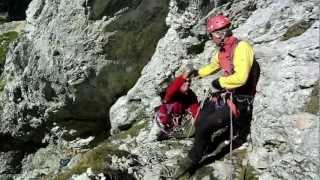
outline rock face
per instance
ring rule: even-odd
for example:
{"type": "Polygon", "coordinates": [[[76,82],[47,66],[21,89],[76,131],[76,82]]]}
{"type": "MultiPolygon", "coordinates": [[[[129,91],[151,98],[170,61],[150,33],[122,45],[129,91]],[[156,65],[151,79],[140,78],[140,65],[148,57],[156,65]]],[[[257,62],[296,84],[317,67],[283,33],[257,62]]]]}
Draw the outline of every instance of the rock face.
{"type": "MultiPolygon", "coordinates": [[[[36,148],[32,152],[27,151],[21,146],[19,158],[25,157],[24,161],[30,161],[28,154],[33,153],[40,147],[57,142],[54,138],[70,141],[80,137],[85,138],[102,134],[106,137],[110,127],[108,121],[108,110],[118,97],[132,87],[145,63],[149,60],[155,48],[156,43],[166,30],[164,19],[167,14],[168,5],[166,1],[154,1],[140,0],[132,2],[110,1],[106,4],[101,1],[79,1],[69,0],[65,1],[35,0],[28,5],[26,24],[22,35],[11,46],[7,53],[5,66],[1,81],[6,86],[1,94],[2,98],[0,126],[0,135],[1,143],[8,143],[11,148],[3,153],[18,148],[8,142],[6,138],[13,139],[21,144],[34,144],[36,148]],[[60,132],[52,131],[54,128],[58,128],[60,132]],[[62,137],[58,137],[59,132],[64,133],[62,137]],[[126,37],[134,34],[134,39],[126,37]],[[132,24],[136,24],[135,28],[130,29],[132,24]],[[99,8],[106,8],[101,13],[99,8]],[[112,13],[107,9],[113,9],[112,13]],[[141,31],[142,26],[146,28],[141,31]],[[129,49],[133,47],[137,49],[129,49]]],[[[1,171],[10,174],[15,174],[19,172],[15,170],[11,172],[1,171]]],[[[46,158],[39,153],[39,158],[46,158]]],[[[51,152],[49,147],[45,151],[51,152]]],[[[2,153],[0,157],[7,157],[2,153]]],[[[55,157],[62,157],[61,153],[55,157]]],[[[57,164],[60,159],[56,158],[57,164]]]]}
{"type": "MultiPolygon", "coordinates": [[[[254,119],[251,128],[253,152],[247,153],[247,161],[254,169],[256,178],[263,179],[319,179],[319,161],[314,160],[319,158],[319,123],[316,118],[319,114],[319,96],[318,91],[319,85],[319,19],[315,12],[319,10],[314,1],[295,1],[291,0],[283,1],[233,1],[211,11],[207,16],[222,10],[234,20],[234,33],[243,40],[249,40],[254,46],[256,58],[261,65],[262,71],[254,107],[254,119]]],[[[201,1],[192,1],[188,3],[184,1],[177,1],[171,0],[170,9],[166,21],[170,28],[164,38],[159,41],[157,49],[151,60],[144,68],[141,76],[135,86],[110,109],[111,127],[115,133],[120,127],[134,122],[137,115],[141,113],[152,119],[153,108],[159,105],[160,93],[165,87],[167,82],[180,71],[185,64],[192,63],[197,67],[208,62],[214,49],[210,42],[201,38],[204,33],[202,26],[203,18],[201,7],[201,1]],[[185,2],[184,9],[178,4],[182,2],[185,2]]],[[[222,173],[218,170],[226,166],[220,160],[209,166],[214,169],[213,173],[208,174],[222,180],[228,172],[222,173]]],[[[193,81],[193,89],[202,98],[204,89],[210,88],[208,84],[209,80],[193,81]]],[[[163,160],[162,164],[171,164],[163,160]]],[[[136,151],[129,148],[131,152],[136,151]]]]}
{"type": "MultiPolygon", "coordinates": [[[[2,77],[5,87],[2,93],[2,104],[0,124],[0,158],[4,160],[0,168],[0,178],[13,177],[17,179],[43,178],[48,179],[55,177],[59,179],[91,179],[115,178],[121,175],[123,179],[161,179],[160,174],[168,176],[173,174],[179,157],[185,155],[192,144],[192,139],[173,139],[162,141],[152,141],[150,134],[153,128],[152,119],[154,109],[161,102],[160,95],[170,81],[182,70],[184,65],[191,63],[197,68],[208,63],[216,49],[206,37],[205,27],[206,17],[222,11],[232,19],[235,35],[244,40],[248,40],[254,46],[256,58],[261,65],[262,71],[254,107],[254,120],[251,127],[252,143],[246,143],[233,152],[234,169],[230,169],[228,157],[221,157],[210,164],[198,170],[192,179],[228,179],[231,173],[235,178],[270,179],[320,179],[317,169],[320,165],[315,159],[319,159],[319,74],[319,20],[317,14],[319,10],[315,0],[306,1],[288,0],[243,0],[226,1],[198,0],[194,1],[180,0],[160,1],[142,0],[124,1],[110,0],[106,1],[94,0],[33,0],[29,6],[24,34],[9,49],[2,77]],[[114,135],[91,150],[89,144],[94,139],[91,135],[110,129],[114,135]],[[117,102],[110,108],[111,104],[118,98],[117,102]],[[166,29],[164,22],[170,28],[166,29]],[[59,166],[59,160],[64,160],[59,166]]],[[[191,86],[201,100],[211,88],[210,83],[215,76],[200,80],[194,79],[191,86]]]]}
{"type": "Polygon", "coordinates": [[[304,112],[312,112],[306,108],[311,99],[319,99],[318,95],[312,95],[312,91],[318,91],[319,71],[319,55],[318,51],[319,47],[319,42],[313,38],[319,36],[319,19],[315,16],[314,12],[318,10],[312,1],[301,2],[287,1],[279,3],[272,3],[267,7],[263,4],[261,9],[257,9],[247,21],[244,25],[237,29],[238,34],[247,35],[255,44],[256,56],[261,64],[262,70],[262,77],[259,84],[259,92],[256,99],[255,106],[254,121],[252,125],[252,135],[255,151],[250,154],[251,162],[256,168],[263,169],[260,179],[319,179],[319,173],[318,172],[319,162],[313,160],[319,158],[319,127],[319,123],[316,119],[319,114],[319,103],[314,104],[318,110],[314,115],[304,112]],[[287,38],[290,33],[292,37],[287,38]],[[301,32],[302,27],[306,27],[301,32]]]}

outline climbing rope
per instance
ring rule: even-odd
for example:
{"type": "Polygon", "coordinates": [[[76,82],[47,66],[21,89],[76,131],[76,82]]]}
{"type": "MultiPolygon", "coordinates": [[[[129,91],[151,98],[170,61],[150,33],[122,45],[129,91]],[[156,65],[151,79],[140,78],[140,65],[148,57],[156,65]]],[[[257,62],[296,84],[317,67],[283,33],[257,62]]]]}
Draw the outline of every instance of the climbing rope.
{"type": "MultiPolygon", "coordinates": [[[[234,179],[233,178],[233,167],[232,158],[232,154],[233,138],[233,120],[232,111],[230,108],[230,150],[229,154],[230,158],[229,156],[230,160],[230,180],[234,179]]],[[[233,102],[233,96],[232,92],[230,96],[231,102],[233,102]]]]}

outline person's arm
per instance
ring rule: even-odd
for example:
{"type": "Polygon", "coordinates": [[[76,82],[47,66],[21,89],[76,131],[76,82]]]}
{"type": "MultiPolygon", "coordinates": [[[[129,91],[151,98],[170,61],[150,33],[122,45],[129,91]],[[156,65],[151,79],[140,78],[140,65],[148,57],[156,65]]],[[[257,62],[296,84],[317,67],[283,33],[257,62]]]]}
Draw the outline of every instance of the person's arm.
{"type": "Polygon", "coordinates": [[[211,62],[209,65],[203,67],[198,70],[198,75],[202,78],[207,76],[213,73],[219,69],[220,67],[218,59],[218,53],[216,53],[211,62]]]}
{"type": "Polygon", "coordinates": [[[234,57],[233,56],[234,73],[231,75],[227,76],[223,76],[218,79],[219,85],[223,88],[227,89],[231,89],[239,87],[245,84],[248,78],[254,58],[254,54],[253,49],[249,43],[244,41],[241,41],[238,45],[235,50],[234,57]]]}
{"type": "Polygon", "coordinates": [[[186,80],[186,78],[182,75],[180,76],[179,76],[172,82],[170,84],[167,88],[166,90],[166,94],[164,98],[164,102],[166,103],[171,101],[172,97],[178,92],[180,91],[180,88],[186,80]]]}

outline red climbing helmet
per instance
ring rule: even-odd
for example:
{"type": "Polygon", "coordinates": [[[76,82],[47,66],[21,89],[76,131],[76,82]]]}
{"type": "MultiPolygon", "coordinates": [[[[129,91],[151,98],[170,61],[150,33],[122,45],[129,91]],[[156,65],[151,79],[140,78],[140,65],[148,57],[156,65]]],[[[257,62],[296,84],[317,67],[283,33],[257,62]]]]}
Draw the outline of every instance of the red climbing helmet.
{"type": "Polygon", "coordinates": [[[231,24],[230,20],[225,16],[223,15],[216,15],[218,16],[211,17],[208,19],[207,24],[207,32],[210,33],[211,33],[218,30],[229,27],[231,24]]]}

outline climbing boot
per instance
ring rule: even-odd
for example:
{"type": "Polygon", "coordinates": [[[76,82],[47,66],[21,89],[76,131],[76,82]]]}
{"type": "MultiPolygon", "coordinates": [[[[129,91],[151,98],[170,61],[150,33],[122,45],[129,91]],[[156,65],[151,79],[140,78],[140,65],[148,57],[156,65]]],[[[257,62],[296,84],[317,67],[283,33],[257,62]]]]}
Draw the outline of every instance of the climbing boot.
{"type": "Polygon", "coordinates": [[[191,174],[190,176],[190,170],[194,168],[195,167],[195,163],[188,157],[184,158],[183,158],[179,160],[178,161],[178,167],[175,173],[175,176],[173,176],[177,179],[181,179],[181,180],[186,178],[190,178],[191,174]]]}

